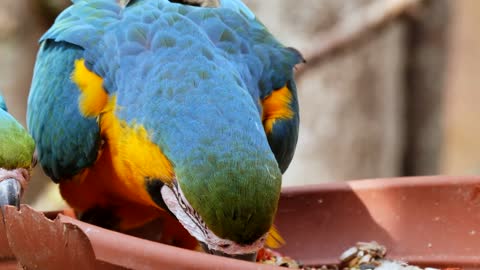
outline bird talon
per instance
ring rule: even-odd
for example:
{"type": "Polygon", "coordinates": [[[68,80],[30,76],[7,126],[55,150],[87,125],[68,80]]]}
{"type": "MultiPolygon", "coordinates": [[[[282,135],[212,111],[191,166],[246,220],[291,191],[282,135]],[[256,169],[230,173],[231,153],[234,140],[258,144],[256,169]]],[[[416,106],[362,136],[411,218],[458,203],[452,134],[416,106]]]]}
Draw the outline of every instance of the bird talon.
{"type": "Polygon", "coordinates": [[[13,179],[9,178],[11,179],[6,179],[2,181],[0,181],[0,206],[9,205],[16,206],[18,210],[19,209],[20,203],[21,189],[21,185],[17,180],[13,179]]]}

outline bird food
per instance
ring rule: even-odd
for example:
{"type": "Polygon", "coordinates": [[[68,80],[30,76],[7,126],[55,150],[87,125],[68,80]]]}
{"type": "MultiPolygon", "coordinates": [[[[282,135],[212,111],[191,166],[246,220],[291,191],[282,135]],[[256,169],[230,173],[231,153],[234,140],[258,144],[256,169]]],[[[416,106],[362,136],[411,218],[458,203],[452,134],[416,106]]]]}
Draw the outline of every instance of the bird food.
{"type": "Polygon", "coordinates": [[[305,266],[291,258],[287,256],[283,256],[279,253],[266,248],[260,252],[258,258],[258,262],[265,264],[272,265],[294,269],[311,270],[463,270],[460,268],[447,268],[443,269],[433,268],[422,268],[410,265],[406,262],[396,261],[385,259],[387,251],[386,247],[383,246],[373,241],[374,242],[360,242],[348,249],[340,255],[338,264],[334,265],[312,266],[305,266]]]}

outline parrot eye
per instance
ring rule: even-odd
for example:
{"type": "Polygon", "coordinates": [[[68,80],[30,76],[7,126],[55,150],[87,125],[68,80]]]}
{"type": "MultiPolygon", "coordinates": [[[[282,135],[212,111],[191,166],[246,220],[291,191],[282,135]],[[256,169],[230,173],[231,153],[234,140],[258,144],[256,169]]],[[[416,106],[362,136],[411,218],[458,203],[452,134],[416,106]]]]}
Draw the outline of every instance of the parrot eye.
{"type": "Polygon", "coordinates": [[[230,244],[221,244],[223,245],[219,245],[219,247],[223,248],[227,248],[230,247],[230,244]]]}

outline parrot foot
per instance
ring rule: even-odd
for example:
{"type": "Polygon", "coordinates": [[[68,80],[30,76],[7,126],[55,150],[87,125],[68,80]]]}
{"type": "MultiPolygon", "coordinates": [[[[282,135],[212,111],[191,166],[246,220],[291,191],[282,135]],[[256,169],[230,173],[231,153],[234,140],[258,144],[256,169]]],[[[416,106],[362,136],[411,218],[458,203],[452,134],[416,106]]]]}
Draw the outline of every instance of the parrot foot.
{"type": "Polygon", "coordinates": [[[16,206],[18,209],[20,205],[21,189],[21,184],[15,179],[9,178],[4,180],[0,181],[0,207],[5,205],[9,205],[16,206]]]}

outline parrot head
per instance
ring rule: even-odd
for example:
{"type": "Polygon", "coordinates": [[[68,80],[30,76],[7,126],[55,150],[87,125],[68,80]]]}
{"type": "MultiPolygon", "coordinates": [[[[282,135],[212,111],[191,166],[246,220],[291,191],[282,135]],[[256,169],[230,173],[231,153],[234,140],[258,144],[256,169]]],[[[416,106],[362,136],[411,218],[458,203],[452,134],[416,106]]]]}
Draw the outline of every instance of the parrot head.
{"type": "Polygon", "coordinates": [[[23,127],[20,123],[19,123],[7,112],[7,108],[4,99],[0,95],[0,206],[8,205],[19,206],[21,196],[30,178],[30,171],[34,164],[33,158],[34,150],[34,142],[32,138],[23,127]]]}
{"type": "MultiPolygon", "coordinates": [[[[211,165],[201,164],[184,172],[177,172],[178,181],[174,181],[171,186],[164,185],[161,190],[162,197],[169,210],[173,213],[186,229],[199,241],[201,246],[207,253],[244,260],[255,261],[258,250],[264,246],[270,230],[272,226],[278,203],[281,181],[281,173],[274,159],[262,159],[257,157],[237,163],[225,160],[223,164],[213,170],[211,165]],[[180,177],[192,177],[193,181],[182,181],[180,177]]],[[[255,150],[251,148],[253,156],[255,150]]]]}

